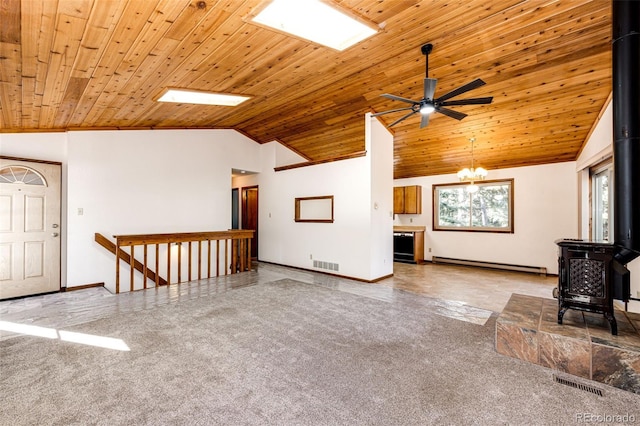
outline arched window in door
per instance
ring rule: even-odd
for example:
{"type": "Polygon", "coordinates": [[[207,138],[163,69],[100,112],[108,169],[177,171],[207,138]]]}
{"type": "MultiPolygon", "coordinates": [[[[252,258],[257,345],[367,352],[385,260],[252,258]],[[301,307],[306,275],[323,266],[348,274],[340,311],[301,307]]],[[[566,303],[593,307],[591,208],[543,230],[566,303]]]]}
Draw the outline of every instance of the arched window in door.
{"type": "Polygon", "coordinates": [[[24,184],[38,186],[47,186],[46,181],[42,175],[36,171],[30,168],[22,166],[8,166],[0,169],[0,183],[24,184]]]}

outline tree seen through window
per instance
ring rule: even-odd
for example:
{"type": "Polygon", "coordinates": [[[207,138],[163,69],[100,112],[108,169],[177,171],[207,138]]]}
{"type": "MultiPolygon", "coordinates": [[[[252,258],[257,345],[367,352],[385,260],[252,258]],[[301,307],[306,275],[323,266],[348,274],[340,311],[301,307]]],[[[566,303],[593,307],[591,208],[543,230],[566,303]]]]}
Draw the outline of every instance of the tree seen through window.
{"type": "Polygon", "coordinates": [[[434,222],[434,229],[469,230],[480,230],[506,232],[513,232],[512,221],[512,196],[513,180],[504,181],[480,183],[478,191],[474,193],[467,192],[467,185],[455,184],[434,186],[435,213],[434,222]]]}

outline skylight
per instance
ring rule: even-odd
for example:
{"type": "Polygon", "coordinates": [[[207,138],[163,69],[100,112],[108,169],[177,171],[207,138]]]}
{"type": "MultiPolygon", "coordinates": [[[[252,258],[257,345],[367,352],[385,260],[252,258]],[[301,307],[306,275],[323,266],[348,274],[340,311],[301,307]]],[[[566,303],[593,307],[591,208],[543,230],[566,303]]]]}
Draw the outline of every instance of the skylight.
{"type": "Polygon", "coordinates": [[[319,0],[274,0],[251,19],[255,23],[267,26],[329,47],[341,51],[375,34],[377,30],[351,17],[319,0]]]}
{"type": "Polygon", "coordinates": [[[175,89],[169,89],[157,100],[160,102],[165,102],[184,103],[210,105],[227,106],[236,106],[251,98],[246,96],[218,93],[190,90],[175,89]]]}

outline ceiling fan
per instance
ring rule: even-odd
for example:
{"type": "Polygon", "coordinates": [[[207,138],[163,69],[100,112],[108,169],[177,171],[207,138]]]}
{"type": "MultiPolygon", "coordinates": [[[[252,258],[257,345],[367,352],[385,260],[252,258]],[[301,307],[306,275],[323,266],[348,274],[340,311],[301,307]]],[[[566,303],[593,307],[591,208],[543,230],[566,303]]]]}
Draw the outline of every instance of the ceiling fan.
{"type": "Polygon", "coordinates": [[[433,98],[435,91],[437,79],[428,78],[428,56],[432,50],[432,44],[426,44],[421,47],[421,51],[425,56],[426,69],[424,83],[424,96],[421,100],[416,101],[402,97],[389,94],[382,94],[383,97],[411,104],[411,106],[403,108],[395,109],[372,114],[373,117],[390,113],[402,111],[410,111],[409,113],[389,125],[391,127],[417,113],[421,114],[421,119],[420,128],[427,126],[431,112],[438,112],[458,120],[461,120],[468,115],[445,107],[449,106],[477,104],[491,104],[493,97],[474,98],[457,100],[449,100],[449,99],[486,84],[483,80],[479,78],[468,83],[435,99],[433,98]]]}

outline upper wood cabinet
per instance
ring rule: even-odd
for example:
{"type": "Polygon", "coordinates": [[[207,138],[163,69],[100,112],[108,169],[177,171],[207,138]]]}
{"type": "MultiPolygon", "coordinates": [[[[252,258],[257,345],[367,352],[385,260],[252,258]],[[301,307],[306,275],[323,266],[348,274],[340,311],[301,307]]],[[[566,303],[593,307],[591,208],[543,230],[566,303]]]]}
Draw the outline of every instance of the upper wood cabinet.
{"type": "Polygon", "coordinates": [[[394,187],[394,214],[404,213],[404,187],[394,187]]]}
{"type": "Polygon", "coordinates": [[[422,190],[420,185],[414,185],[412,186],[394,187],[394,214],[422,214],[422,190]]]}

